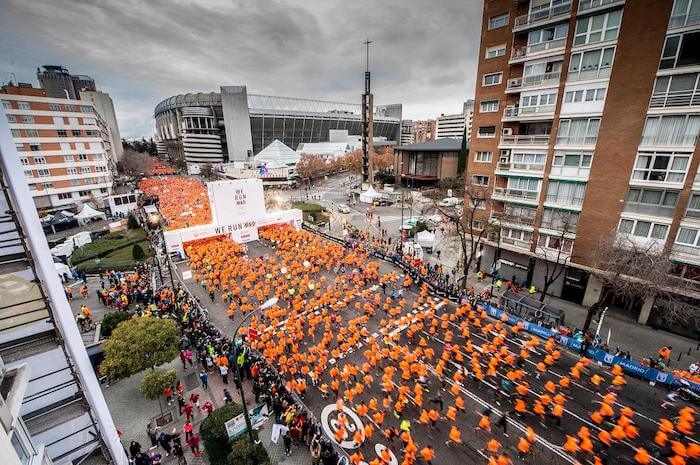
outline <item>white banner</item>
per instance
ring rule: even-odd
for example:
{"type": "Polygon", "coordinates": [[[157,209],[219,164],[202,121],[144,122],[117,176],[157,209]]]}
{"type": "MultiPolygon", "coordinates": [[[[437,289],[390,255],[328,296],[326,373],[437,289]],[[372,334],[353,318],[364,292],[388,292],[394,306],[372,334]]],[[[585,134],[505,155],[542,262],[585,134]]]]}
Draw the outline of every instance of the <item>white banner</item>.
{"type": "Polygon", "coordinates": [[[212,207],[213,224],[221,226],[239,222],[244,218],[256,218],[265,215],[265,205],[262,181],[258,179],[242,179],[238,180],[217,181],[207,183],[210,202],[212,207]]]}

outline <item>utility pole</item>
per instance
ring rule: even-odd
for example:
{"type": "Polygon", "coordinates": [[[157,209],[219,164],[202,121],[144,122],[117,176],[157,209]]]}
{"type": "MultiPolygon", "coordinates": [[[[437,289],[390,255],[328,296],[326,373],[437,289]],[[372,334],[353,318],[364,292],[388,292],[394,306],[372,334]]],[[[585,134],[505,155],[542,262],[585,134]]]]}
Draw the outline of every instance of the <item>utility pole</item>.
{"type": "Polygon", "coordinates": [[[371,74],[369,70],[369,46],[372,42],[367,39],[364,43],[366,46],[366,60],[365,83],[365,90],[362,96],[362,138],[363,160],[362,170],[363,180],[371,186],[374,181],[374,172],[372,164],[371,155],[373,140],[373,96],[371,93],[371,74]]]}

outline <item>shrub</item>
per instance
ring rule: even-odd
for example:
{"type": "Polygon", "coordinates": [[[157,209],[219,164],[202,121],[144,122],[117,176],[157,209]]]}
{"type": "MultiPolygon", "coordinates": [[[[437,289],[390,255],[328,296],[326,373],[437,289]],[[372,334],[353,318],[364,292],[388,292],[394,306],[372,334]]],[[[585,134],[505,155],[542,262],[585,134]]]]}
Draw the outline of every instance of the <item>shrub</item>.
{"type": "Polygon", "coordinates": [[[130,246],[146,239],[146,233],[141,229],[125,232],[122,231],[108,234],[93,242],[86,244],[74,251],[70,258],[71,265],[76,265],[86,261],[104,257],[109,254],[122,248],[130,246]]]}
{"type": "Polygon", "coordinates": [[[231,446],[225,426],[225,423],[243,412],[242,407],[237,404],[229,404],[212,412],[202,423],[200,429],[200,433],[211,465],[227,465],[227,457],[232,451],[231,446]]]}
{"type": "Polygon", "coordinates": [[[270,465],[270,459],[266,450],[262,444],[251,445],[247,434],[232,441],[231,446],[232,450],[228,456],[228,460],[227,465],[270,465]]]}
{"type": "Polygon", "coordinates": [[[101,334],[105,337],[109,337],[114,329],[121,323],[132,318],[132,313],[130,312],[115,311],[106,314],[103,319],[101,325],[101,334]]]}
{"type": "Polygon", "coordinates": [[[138,244],[133,245],[132,254],[134,260],[140,260],[144,259],[146,255],[145,254],[143,248],[138,244]]]}
{"type": "Polygon", "coordinates": [[[415,226],[416,231],[414,232],[416,233],[428,230],[429,229],[427,221],[423,220],[418,220],[416,223],[416,228],[415,226]]]}
{"type": "Polygon", "coordinates": [[[127,221],[127,228],[131,230],[136,229],[140,227],[138,222],[136,218],[133,214],[129,214],[127,221]]]}

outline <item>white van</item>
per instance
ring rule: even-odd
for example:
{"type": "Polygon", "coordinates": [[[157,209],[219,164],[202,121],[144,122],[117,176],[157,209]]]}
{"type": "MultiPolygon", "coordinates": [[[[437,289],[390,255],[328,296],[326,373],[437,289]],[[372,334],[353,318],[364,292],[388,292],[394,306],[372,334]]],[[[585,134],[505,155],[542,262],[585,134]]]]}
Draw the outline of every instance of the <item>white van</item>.
{"type": "Polygon", "coordinates": [[[463,203],[463,199],[458,198],[454,197],[447,197],[443,199],[438,203],[438,206],[443,207],[453,207],[459,205],[463,203]]]}

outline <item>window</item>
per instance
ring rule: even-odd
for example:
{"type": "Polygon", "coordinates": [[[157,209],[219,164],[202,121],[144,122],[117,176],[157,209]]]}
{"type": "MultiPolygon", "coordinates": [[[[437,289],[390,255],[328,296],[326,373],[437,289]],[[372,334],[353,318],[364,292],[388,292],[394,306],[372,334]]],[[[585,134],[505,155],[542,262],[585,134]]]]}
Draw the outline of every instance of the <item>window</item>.
{"type": "Polygon", "coordinates": [[[67,137],[67,131],[62,129],[59,129],[57,132],[58,137],[67,137]]]}
{"type": "Polygon", "coordinates": [[[677,205],[679,197],[679,192],[675,191],[668,191],[631,187],[628,193],[626,201],[630,203],[635,203],[658,206],[670,207],[674,207],[677,205]]]}
{"type": "Polygon", "coordinates": [[[636,237],[645,238],[649,238],[661,240],[665,240],[669,227],[668,225],[664,224],[653,223],[649,221],[626,219],[622,218],[617,231],[622,234],[628,234],[636,237]]]}
{"type": "Polygon", "coordinates": [[[684,182],[690,158],[690,154],[681,154],[670,152],[639,152],[632,175],[633,180],[680,183],[684,182]]]}
{"type": "Polygon", "coordinates": [[[615,47],[607,47],[601,49],[589,50],[582,52],[572,53],[568,73],[568,80],[575,80],[592,79],[600,77],[609,77],[612,66],[615,47]]]}
{"type": "Polygon", "coordinates": [[[65,107],[65,111],[68,112],[74,112],[76,111],[74,106],[70,104],[66,104],[65,107]]]}
{"type": "Polygon", "coordinates": [[[602,41],[613,40],[617,39],[621,22],[622,10],[617,10],[608,13],[577,19],[573,46],[587,44],[602,41]]]}
{"type": "Polygon", "coordinates": [[[700,246],[697,241],[700,239],[700,235],[698,230],[685,227],[680,227],[675,243],[683,244],[697,247],[700,246]]]}
{"type": "Polygon", "coordinates": [[[540,234],[538,238],[538,246],[544,248],[548,249],[552,249],[556,251],[561,250],[562,253],[569,254],[572,252],[573,245],[573,241],[569,239],[564,239],[559,236],[551,236],[543,234],[540,234]]]}
{"type": "Polygon", "coordinates": [[[506,48],[506,44],[501,44],[492,46],[486,48],[485,57],[487,59],[493,58],[500,57],[505,55],[506,48]]]}
{"type": "Polygon", "coordinates": [[[46,158],[44,157],[33,157],[34,163],[35,164],[46,164],[46,158]]]}
{"type": "Polygon", "coordinates": [[[6,115],[6,116],[8,123],[17,123],[17,119],[15,115],[6,115]]]}
{"type": "Polygon", "coordinates": [[[520,102],[520,107],[531,107],[552,106],[556,104],[556,93],[545,93],[547,94],[532,95],[526,96],[522,96],[520,102]]]}
{"type": "Polygon", "coordinates": [[[26,138],[27,137],[34,138],[39,136],[38,131],[39,130],[33,129],[25,129],[26,138]]]}
{"type": "Polygon", "coordinates": [[[508,239],[519,241],[527,242],[531,242],[532,238],[532,232],[517,229],[507,228],[501,228],[501,239],[506,239],[506,243],[508,239]]]}
{"type": "Polygon", "coordinates": [[[536,45],[541,44],[554,45],[546,43],[561,39],[563,47],[563,42],[567,35],[568,29],[568,24],[566,23],[548,27],[542,29],[531,31],[528,35],[528,47],[532,53],[546,48],[542,46],[536,48],[536,45]]]}
{"type": "Polygon", "coordinates": [[[2,105],[5,110],[6,109],[12,109],[12,107],[11,102],[2,100],[2,105]]]}
{"type": "Polygon", "coordinates": [[[56,103],[49,103],[49,110],[52,111],[60,111],[60,105],[56,103]]]}
{"type": "Polygon", "coordinates": [[[16,150],[19,152],[24,151],[24,144],[22,143],[15,143],[16,150]]]}
{"type": "Polygon", "coordinates": [[[699,73],[691,73],[677,74],[669,76],[658,76],[656,79],[650,105],[651,108],[683,106],[695,105],[700,98],[700,82],[698,79],[699,73]]]}
{"type": "Polygon", "coordinates": [[[478,129],[477,137],[482,138],[494,138],[496,134],[496,126],[480,126],[478,129]]]}
{"type": "Polygon", "coordinates": [[[78,157],[78,161],[80,162],[84,161],[88,161],[88,155],[86,154],[79,154],[78,157]]]}
{"type": "Polygon", "coordinates": [[[700,218],[700,194],[692,194],[692,195],[688,203],[687,211],[686,212],[686,216],[700,218]]]}
{"type": "Polygon", "coordinates": [[[538,193],[540,189],[541,179],[530,178],[510,177],[509,176],[507,184],[507,189],[512,190],[527,191],[533,193],[538,193]]]}
{"type": "Polygon", "coordinates": [[[21,157],[20,160],[21,164],[27,166],[25,165],[29,165],[29,163],[28,158],[25,157],[21,157]]]}
{"type": "Polygon", "coordinates": [[[561,119],[557,136],[557,144],[586,145],[594,145],[597,140],[597,136],[600,123],[600,118],[583,118],[579,119],[561,119]]]}
{"type": "Polygon", "coordinates": [[[580,215],[578,212],[556,209],[546,208],[543,210],[542,223],[542,227],[546,229],[550,229],[573,233],[576,229],[580,215]]]}
{"type": "Polygon", "coordinates": [[[670,69],[679,67],[696,65],[700,64],[700,31],[670,36],[667,36],[662,55],[659,67],[661,69],[670,69]]]}
{"type": "Polygon", "coordinates": [[[41,145],[36,143],[29,143],[30,151],[34,152],[36,151],[40,151],[41,147],[41,145]]]}
{"type": "Polygon", "coordinates": [[[93,118],[83,118],[83,124],[86,125],[96,125],[96,120],[93,118]]]}
{"type": "Polygon", "coordinates": [[[474,185],[481,186],[488,186],[489,182],[489,176],[478,175],[474,175],[473,177],[472,175],[472,181],[474,185]]]}
{"type": "Polygon", "coordinates": [[[507,26],[509,22],[509,13],[499,15],[489,18],[488,29],[490,30],[502,27],[507,26]]]}
{"type": "Polygon", "coordinates": [[[485,74],[483,77],[483,85],[485,86],[489,86],[501,84],[502,80],[502,71],[497,73],[485,74]]]}
{"type": "Polygon", "coordinates": [[[490,163],[492,160],[492,152],[488,151],[477,151],[475,155],[475,162],[486,163],[490,163]]]}
{"type": "Polygon", "coordinates": [[[555,154],[552,165],[554,166],[577,167],[582,167],[586,168],[590,167],[592,160],[592,153],[563,153],[559,152],[555,154]]]}
{"type": "Polygon", "coordinates": [[[564,100],[566,104],[567,103],[600,100],[604,100],[606,91],[606,88],[602,88],[573,90],[565,92],[564,100]]]}
{"type": "Polygon", "coordinates": [[[25,176],[30,178],[34,177],[34,172],[31,170],[25,170],[24,172],[25,176]]]}
{"type": "Polygon", "coordinates": [[[81,131],[79,130],[71,130],[71,136],[74,137],[80,137],[81,135],[81,131]]]}
{"type": "Polygon", "coordinates": [[[540,169],[543,169],[546,159],[546,154],[534,153],[513,153],[510,157],[510,162],[514,164],[540,165],[541,165],[540,169]]]}
{"type": "Polygon", "coordinates": [[[104,159],[104,158],[103,154],[99,153],[95,154],[93,154],[92,157],[93,161],[100,161],[104,159]]]}
{"type": "Polygon", "coordinates": [[[78,174],[78,168],[74,167],[70,167],[66,169],[69,175],[74,175],[78,174]]]}
{"type": "Polygon", "coordinates": [[[19,110],[30,110],[31,108],[29,103],[27,102],[17,102],[19,110]]]}
{"type": "Polygon", "coordinates": [[[30,116],[25,115],[21,116],[21,122],[24,124],[34,124],[35,121],[33,116],[30,116]]]}
{"type": "Polygon", "coordinates": [[[482,100],[480,103],[480,112],[484,113],[489,112],[497,112],[499,109],[499,100],[495,99],[497,100],[482,100]]]}
{"type": "Polygon", "coordinates": [[[40,177],[46,177],[50,176],[50,173],[48,169],[41,169],[37,170],[37,175],[40,177]]]}
{"type": "Polygon", "coordinates": [[[82,185],[82,180],[80,179],[72,179],[71,181],[71,185],[74,187],[76,187],[82,185]]]}
{"type": "Polygon", "coordinates": [[[106,172],[107,170],[105,166],[96,166],[95,168],[95,172],[106,172]]]}
{"type": "Polygon", "coordinates": [[[82,190],[84,191],[79,191],[78,193],[80,197],[86,197],[90,195],[90,191],[82,190]]]}
{"type": "Polygon", "coordinates": [[[669,28],[675,28],[693,25],[700,23],[700,0],[675,0],[671,14],[671,18],[669,22],[669,28]]]}
{"type": "Polygon", "coordinates": [[[103,194],[108,192],[107,188],[101,188],[99,189],[100,193],[104,193],[103,194]]]}
{"type": "Polygon", "coordinates": [[[82,174],[86,174],[91,172],[90,167],[81,167],[81,172],[82,174]]]}
{"type": "Polygon", "coordinates": [[[19,129],[11,129],[11,133],[13,137],[19,138],[22,137],[21,132],[19,129]]]}
{"type": "Polygon", "coordinates": [[[91,113],[93,112],[93,108],[90,106],[85,105],[80,107],[80,111],[84,113],[91,113]]]}
{"type": "Polygon", "coordinates": [[[473,230],[483,230],[484,228],[484,221],[472,220],[471,225],[473,230]]]}
{"type": "Polygon", "coordinates": [[[70,192],[66,192],[68,193],[59,193],[58,195],[58,199],[61,200],[65,200],[72,199],[72,193],[70,192]]]}
{"type": "Polygon", "coordinates": [[[693,147],[700,132],[700,115],[664,115],[662,116],[648,116],[643,131],[641,145],[664,146],[684,146],[693,147]]]}
{"type": "Polygon", "coordinates": [[[74,159],[73,155],[64,155],[63,158],[64,158],[64,162],[69,163],[71,163],[75,160],[74,159]]]}
{"type": "Polygon", "coordinates": [[[581,183],[553,180],[549,180],[546,199],[547,203],[548,202],[564,205],[575,206],[582,206],[586,189],[586,183],[581,183]]]}

